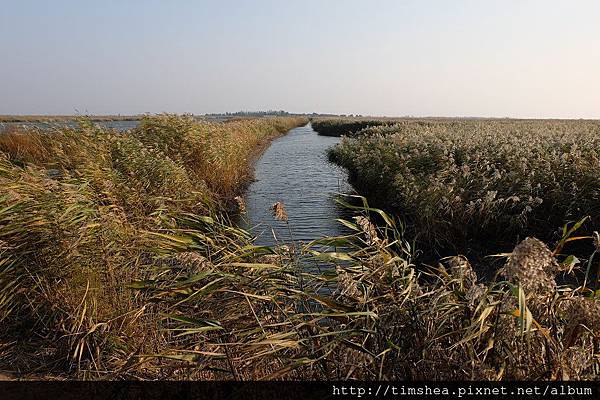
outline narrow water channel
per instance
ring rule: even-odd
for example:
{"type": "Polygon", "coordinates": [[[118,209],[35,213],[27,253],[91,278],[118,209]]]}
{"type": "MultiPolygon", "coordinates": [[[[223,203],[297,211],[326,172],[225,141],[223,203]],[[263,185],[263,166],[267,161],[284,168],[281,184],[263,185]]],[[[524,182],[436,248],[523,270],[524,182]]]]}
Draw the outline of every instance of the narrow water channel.
{"type": "Polygon", "coordinates": [[[243,225],[257,236],[256,245],[273,245],[279,242],[299,241],[306,242],[326,236],[349,234],[348,229],[335,220],[338,218],[347,218],[349,213],[334,202],[336,193],[349,193],[351,189],[345,171],[327,161],[326,150],[339,142],[340,138],[320,136],[308,125],[291,130],[287,135],[275,140],[264,153],[255,166],[255,181],[250,186],[245,197],[247,213],[244,218],[243,225]],[[289,226],[283,222],[274,220],[270,209],[273,204],[280,201],[284,203],[289,219],[289,226]]]}

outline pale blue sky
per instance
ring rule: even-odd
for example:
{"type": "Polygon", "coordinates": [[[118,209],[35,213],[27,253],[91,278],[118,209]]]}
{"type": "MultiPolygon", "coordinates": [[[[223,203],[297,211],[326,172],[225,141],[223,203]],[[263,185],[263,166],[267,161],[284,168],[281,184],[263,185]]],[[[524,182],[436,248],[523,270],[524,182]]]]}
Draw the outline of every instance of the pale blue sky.
{"type": "Polygon", "coordinates": [[[0,0],[0,114],[73,114],[76,110],[93,114],[176,112],[200,113],[266,109],[283,109],[294,112],[358,113],[375,115],[539,117],[600,118],[600,1],[459,1],[306,1],[60,1],[0,0]]]}

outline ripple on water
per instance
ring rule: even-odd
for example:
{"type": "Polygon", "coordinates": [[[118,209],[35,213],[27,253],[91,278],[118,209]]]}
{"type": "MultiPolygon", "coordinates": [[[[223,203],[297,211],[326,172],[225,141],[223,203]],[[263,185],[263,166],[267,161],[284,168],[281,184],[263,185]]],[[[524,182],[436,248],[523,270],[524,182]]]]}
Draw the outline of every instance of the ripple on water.
{"type": "Polygon", "coordinates": [[[306,242],[325,236],[348,234],[348,229],[334,220],[345,216],[340,208],[334,201],[335,193],[342,192],[346,193],[351,191],[345,171],[327,161],[326,150],[339,142],[339,138],[320,136],[308,125],[291,130],[287,135],[275,140],[262,156],[255,166],[256,181],[251,184],[246,195],[246,227],[253,227],[252,232],[258,236],[256,243],[260,245],[271,245],[275,243],[271,232],[272,228],[279,239],[287,241],[290,236],[286,224],[273,219],[270,208],[273,203],[280,201],[284,203],[289,218],[289,222],[294,240],[306,242]]]}

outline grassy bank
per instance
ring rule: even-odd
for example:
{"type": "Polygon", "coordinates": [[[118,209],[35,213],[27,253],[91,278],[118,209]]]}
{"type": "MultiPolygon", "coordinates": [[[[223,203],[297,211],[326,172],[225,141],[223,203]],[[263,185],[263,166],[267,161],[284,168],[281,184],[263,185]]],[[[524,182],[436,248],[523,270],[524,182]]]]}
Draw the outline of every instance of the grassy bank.
{"type": "MultiPolygon", "coordinates": [[[[0,337],[0,372],[45,379],[336,379],[597,379],[600,373],[598,299],[589,284],[558,286],[555,278],[571,265],[557,250],[531,238],[519,244],[505,264],[502,276],[485,284],[480,283],[465,257],[448,258],[430,270],[415,265],[415,251],[399,220],[363,203],[354,221],[342,221],[354,234],[273,248],[254,245],[249,234],[231,224],[221,206],[224,200],[235,194],[251,174],[249,161],[262,143],[305,121],[298,119],[260,119],[218,124],[199,123],[188,118],[167,115],[145,118],[137,129],[122,134],[82,122],[80,129],[63,129],[49,133],[14,133],[0,137],[0,337]]],[[[274,217],[288,220],[281,204],[274,217]]],[[[576,236],[577,232],[565,232],[563,243],[576,236]]]]}

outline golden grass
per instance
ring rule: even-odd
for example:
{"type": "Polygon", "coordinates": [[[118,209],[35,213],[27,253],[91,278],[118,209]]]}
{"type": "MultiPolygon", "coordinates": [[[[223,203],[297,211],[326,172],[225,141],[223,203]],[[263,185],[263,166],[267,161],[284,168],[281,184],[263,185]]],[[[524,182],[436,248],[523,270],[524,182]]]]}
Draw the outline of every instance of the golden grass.
{"type": "Polygon", "coordinates": [[[376,380],[399,379],[426,380],[520,380],[597,379],[600,367],[598,310],[598,294],[583,286],[559,286],[555,278],[564,267],[544,244],[532,238],[520,243],[509,256],[502,274],[490,282],[481,284],[465,257],[448,258],[431,270],[418,273],[411,261],[413,251],[395,220],[380,210],[369,208],[365,200],[358,223],[343,222],[356,232],[350,236],[321,239],[302,247],[300,255],[305,266],[317,263],[328,266],[321,274],[310,268],[297,271],[298,255],[283,247],[272,249],[254,246],[232,247],[218,255],[198,258],[198,247],[205,244],[195,228],[207,223],[189,220],[186,228],[160,238],[156,244],[168,259],[197,257],[197,270],[182,276],[179,268],[156,267],[153,276],[135,287],[167,308],[166,323],[183,339],[159,357],[185,361],[192,372],[211,371],[209,379],[317,379],[336,380],[353,379],[376,380]],[[376,214],[384,221],[381,226],[374,225],[369,219],[376,214]]]}
{"type": "MultiPolygon", "coordinates": [[[[449,258],[430,271],[414,264],[414,250],[397,219],[363,202],[354,221],[341,221],[355,234],[274,248],[253,245],[250,234],[232,225],[219,205],[251,172],[248,168],[254,150],[264,141],[304,121],[296,119],[243,120],[220,125],[198,123],[187,118],[166,115],[149,118],[131,133],[119,133],[83,123],[79,128],[0,138],[0,313],[0,368],[16,376],[76,379],[464,379],[597,379],[600,371],[597,288],[589,281],[582,285],[559,286],[556,277],[573,267],[573,259],[564,256],[578,228],[565,229],[558,247],[552,251],[532,238],[520,243],[508,260],[501,278],[480,284],[465,258],[449,258]]],[[[284,204],[277,205],[274,216],[284,218],[284,204]]],[[[595,251],[589,259],[590,271],[596,267],[595,251]]]]}
{"type": "Polygon", "coordinates": [[[215,192],[226,197],[231,197],[252,178],[251,164],[257,152],[273,138],[307,120],[300,118],[276,118],[236,120],[223,123],[197,122],[191,117],[164,116],[143,119],[135,135],[145,146],[158,150],[187,169],[190,177],[201,179],[215,192]]]}
{"type": "Polygon", "coordinates": [[[47,161],[49,157],[48,151],[42,142],[42,137],[39,135],[31,135],[30,132],[24,131],[22,128],[12,127],[2,133],[0,137],[0,150],[9,156],[13,161],[26,163],[35,161],[42,162],[47,161]]]}
{"type": "Polygon", "coordinates": [[[129,283],[144,278],[147,266],[156,264],[152,251],[153,235],[177,226],[176,215],[184,213],[210,214],[216,212],[229,194],[240,190],[243,181],[251,172],[246,155],[252,154],[253,148],[240,149],[236,144],[226,145],[226,140],[243,140],[248,147],[267,140],[304,121],[284,119],[240,122],[222,127],[195,122],[190,117],[163,116],[147,117],[138,130],[122,133],[101,128],[83,120],[78,129],[61,128],[50,131],[12,131],[0,136],[0,318],[3,327],[0,341],[4,344],[12,343],[0,357],[2,363],[16,372],[40,371],[83,377],[99,377],[102,371],[125,375],[139,363],[138,353],[157,353],[167,342],[156,307],[127,287],[129,283]],[[209,158],[218,152],[230,162],[225,164],[209,158]],[[161,147],[164,139],[170,139],[180,147],[161,147]],[[165,119],[174,125],[174,130],[166,132],[165,119]],[[190,131],[202,133],[201,143],[190,131]],[[184,166],[191,158],[195,163],[184,166]]]}

